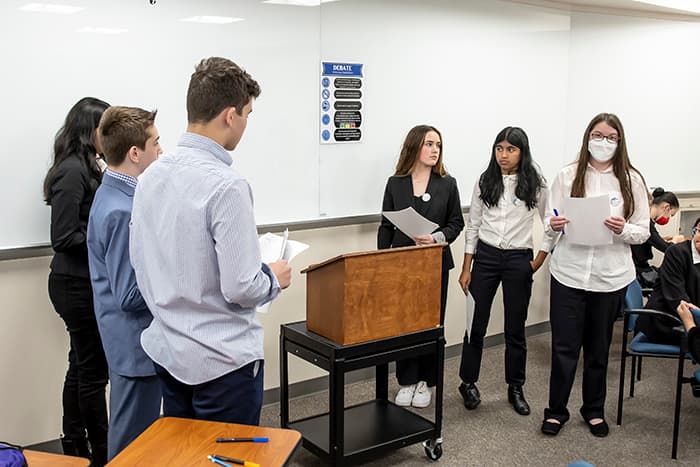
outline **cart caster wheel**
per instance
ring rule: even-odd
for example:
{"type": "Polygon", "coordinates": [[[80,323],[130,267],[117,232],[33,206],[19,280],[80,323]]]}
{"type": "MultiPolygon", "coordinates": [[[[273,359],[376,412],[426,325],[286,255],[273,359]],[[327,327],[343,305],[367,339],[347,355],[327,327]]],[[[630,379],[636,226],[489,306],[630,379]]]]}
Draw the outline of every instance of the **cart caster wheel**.
{"type": "Polygon", "coordinates": [[[439,460],[443,453],[442,447],[442,443],[434,440],[430,440],[423,443],[424,450],[427,457],[432,460],[435,461],[439,460]]]}

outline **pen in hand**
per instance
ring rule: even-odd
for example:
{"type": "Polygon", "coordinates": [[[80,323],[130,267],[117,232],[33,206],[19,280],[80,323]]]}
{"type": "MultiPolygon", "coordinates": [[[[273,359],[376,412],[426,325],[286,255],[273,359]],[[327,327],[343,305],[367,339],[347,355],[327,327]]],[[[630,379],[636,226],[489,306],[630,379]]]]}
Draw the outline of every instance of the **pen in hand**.
{"type": "MultiPolygon", "coordinates": [[[[554,215],[558,217],[559,217],[559,214],[557,209],[555,207],[553,210],[554,215]]],[[[564,235],[565,233],[565,231],[563,227],[562,226],[561,234],[564,235]]]]}
{"type": "Polygon", "coordinates": [[[268,442],[270,438],[266,437],[250,437],[246,438],[217,438],[216,441],[217,443],[240,442],[268,442]]]}

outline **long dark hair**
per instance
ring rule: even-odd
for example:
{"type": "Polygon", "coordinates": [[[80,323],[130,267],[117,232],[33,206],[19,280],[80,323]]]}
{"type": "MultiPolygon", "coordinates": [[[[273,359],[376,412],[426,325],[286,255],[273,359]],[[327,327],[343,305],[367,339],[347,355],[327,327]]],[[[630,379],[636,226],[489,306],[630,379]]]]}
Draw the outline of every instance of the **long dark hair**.
{"type": "Polygon", "coordinates": [[[491,157],[488,167],[481,175],[479,180],[480,198],[488,208],[498,205],[499,200],[503,193],[504,187],[501,169],[496,160],[495,149],[498,143],[505,141],[520,149],[520,160],[517,171],[518,180],[515,192],[516,197],[524,202],[529,210],[534,208],[537,204],[539,194],[545,183],[543,178],[537,169],[532,159],[528,138],[524,130],[518,127],[506,127],[498,133],[492,147],[491,157]]]}
{"type": "Polygon", "coordinates": [[[585,197],[585,176],[587,167],[591,157],[588,146],[590,134],[595,126],[599,123],[604,122],[616,130],[618,134],[618,140],[617,147],[612,159],[613,172],[619,183],[624,205],[624,217],[628,220],[636,208],[632,192],[631,171],[637,172],[646,188],[646,183],[640,172],[632,166],[628,155],[624,130],[621,122],[615,114],[609,113],[600,113],[594,117],[588,125],[584,134],[577,162],[577,167],[570,194],[571,197],[585,197]]]}
{"type": "Polygon", "coordinates": [[[441,141],[440,154],[437,162],[431,171],[443,177],[447,174],[443,164],[443,155],[444,147],[442,144],[442,135],[435,127],[428,125],[419,125],[412,128],[407,135],[404,141],[396,167],[394,175],[406,175],[410,173],[419,157],[420,152],[423,146],[427,133],[431,131],[437,133],[441,141]]]}
{"type": "Polygon", "coordinates": [[[51,201],[51,188],[55,178],[58,166],[69,157],[76,156],[83,162],[92,176],[99,180],[101,176],[101,172],[96,162],[95,131],[98,127],[101,116],[109,106],[105,101],[91,97],[85,97],[80,100],[71,108],[66,117],[64,124],[56,135],[54,143],[54,157],[52,165],[48,171],[44,181],[43,189],[44,199],[48,205],[51,201]]]}

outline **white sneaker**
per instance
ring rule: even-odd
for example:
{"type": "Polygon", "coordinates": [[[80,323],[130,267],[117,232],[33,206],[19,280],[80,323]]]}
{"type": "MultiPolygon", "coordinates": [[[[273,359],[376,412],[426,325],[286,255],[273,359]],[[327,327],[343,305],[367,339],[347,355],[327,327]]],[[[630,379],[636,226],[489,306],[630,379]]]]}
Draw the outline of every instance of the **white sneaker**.
{"type": "Polygon", "coordinates": [[[424,408],[429,406],[431,401],[432,390],[428,387],[426,381],[420,381],[417,385],[412,399],[411,406],[419,408],[424,408]]]}
{"type": "Polygon", "coordinates": [[[396,405],[406,407],[411,406],[412,400],[414,396],[414,393],[416,389],[416,384],[406,386],[401,386],[396,396],[395,401],[396,405]]]}

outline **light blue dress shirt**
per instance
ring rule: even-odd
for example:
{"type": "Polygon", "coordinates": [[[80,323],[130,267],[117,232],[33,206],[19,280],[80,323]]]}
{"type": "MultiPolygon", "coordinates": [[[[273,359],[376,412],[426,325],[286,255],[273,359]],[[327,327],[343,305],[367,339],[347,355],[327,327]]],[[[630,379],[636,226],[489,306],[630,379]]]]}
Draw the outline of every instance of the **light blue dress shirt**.
{"type": "Polygon", "coordinates": [[[142,333],[141,342],[147,354],[175,378],[188,385],[195,385],[210,381],[263,358],[263,330],[254,308],[275,298],[280,292],[279,284],[267,265],[261,262],[251,189],[246,180],[231,166],[232,156],[215,141],[197,134],[185,133],[174,150],[162,156],[140,176],[134,200],[130,238],[130,253],[139,288],[153,316],[153,323],[142,333]]]}

